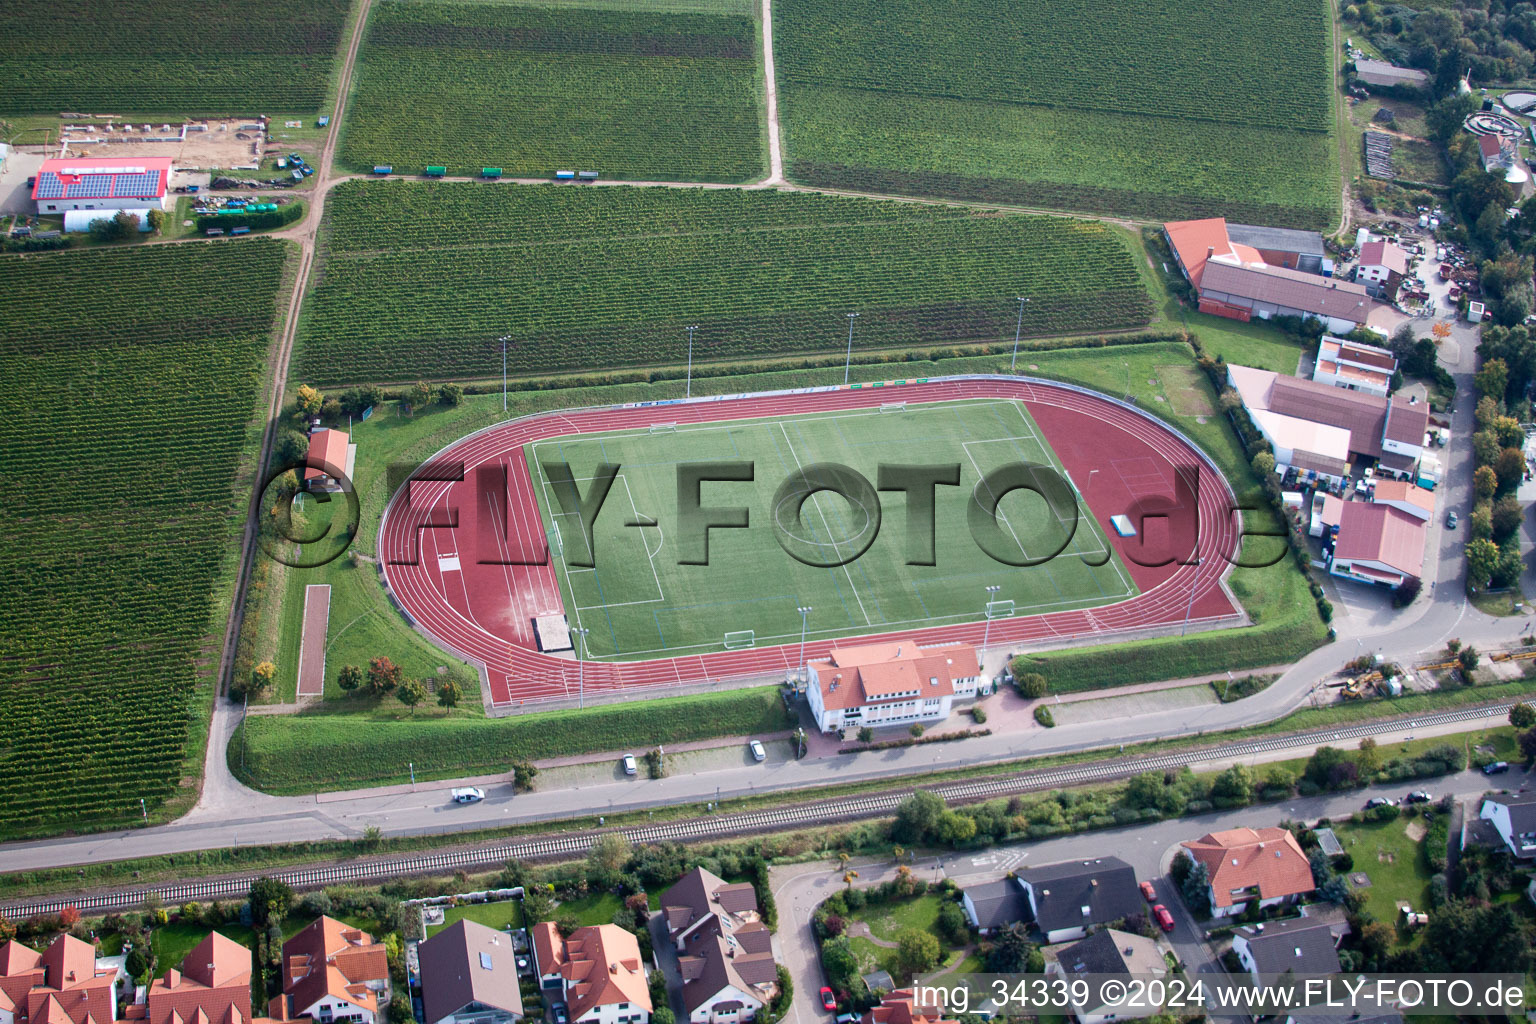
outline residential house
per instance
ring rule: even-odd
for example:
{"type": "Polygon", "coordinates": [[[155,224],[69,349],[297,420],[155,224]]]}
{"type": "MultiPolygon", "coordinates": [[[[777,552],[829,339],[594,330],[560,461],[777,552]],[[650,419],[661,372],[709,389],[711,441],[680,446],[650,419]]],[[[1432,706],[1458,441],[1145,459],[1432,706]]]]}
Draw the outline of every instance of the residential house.
{"type": "Polygon", "coordinates": [[[1387,62],[1361,58],[1354,61],[1357,79],[1365,84],[1381,87],[1389,87],[1404,86],[1412,88],[1421,88],[1429,82],[1427,73],[1418,69],[1398,67],[1387,62]]]}
{"type": "Polygon", "coordinates": [[[662,894],[660,902],[669,937],[677,950],[685,1013],[692,1024],[732,1024],[752,1020],[778,993],[777,965],[771,950],[771,934],[761,919],[754,887],[749,883],[729,883],[703,868],[695,868],[662,894]]]}
{"type": "Polygon", "coordinates": [[[1398,287],[1408,273],[1408,254],[1393,242],[1382,239],[1374,239],[1361,246],[1355,272],[1355,281],[1364,285],[1371,296],[1391,302],[1395,297],[1398,287]]]}
{"type": "Polygon", "coordinates": [[[385,948],[368,934],[325,915],[315,920],[282,945],[283,992],[269,1003],[269,1016],[281,1022],[305,1017],[322,1024],[375,1024],[382,1019],[382,1008],[388,1005],[389,971],[385,948]]]}
{"type": "Polygon", "coordinates": [[[1325,334],[1321,339],[1312,380],[1345,389],[1362,391],[1385,398],[1389,393],[1392,379],[1397,367],[1397,361],[1390,350],[1325,334]]]}
{"type": "Polygon", "coordinates": [[[93,945],[67,934],[59,936],[41,953],[13,940],[0,945],[0,1024],[108,1024],[117,1019],[117,1005],[124,983],[129,981],[122,956],[99,958],[93,945]]]}
{"type": "Polygon", "coordinates": [[[1083,999],[1073,998],[1073,1015],[1080,1024],[1104,1024],[1112,1020],[1122,1020],[1154,1015],[1156,1010],[1138,1010],[1124,1006],[1124,992],[1114,995],[1104,992],[1105,985],[1130,976],[1148,980],[1168,975],[1168,966],[1156,941],[1141,935],[1107,927],[1074,944],[1046,953],[1046,976],[1070,981],[1080,978],[1088,981],[1088,997],[1083,999]]]}
{"type": "Polygon", "coordinates": [[[866,1012],[860,1019],[860,1024],[959,1024],[955,1020],[946,1018],[942,1007],[934,1005],[925,1005],[918,1002],[913,989],[899,989],[891,992],[881,999],[880,1003],[866,1012]]]}
{"type": "Polygon", "coordinates": [[[1503,176],[1515,165],[1515,145],[1501,136],[1491,134],[1478,136],[1479,154],[1485,171],[1503,176]]]}
{"type": "Polygon", "coordinates": [[[1307,858],[1289,830],[1277,827],[1256,829],[1241,827],[1208,834],[1182,844],[1196,862],[1204,865],[1210,876],[1209,893],[1213,916],[1224,917],[1241,913],[1256,899],[1262,908],[1292,902],[1313,891],[1315,884],[1307,858]]]}
{"type": "Polygon", "coordinates": [[[350,441],[348,433],[333,429],[321,428],[310,435],[304,477],[305,487],[310,490],[340,491],[343,479],[350,481],[353,476],[356,448],[350,441]]]}
{"type": "Polygon", "coordinates": [[[974,697],[981,682],[981,672],[975,648],[962,644],[926,648],[907,641],[832,649],[828,657],[808,662],[807,696],[811,711],[821,730],[827,733],[853,727],[941,720],[948,716],[956,699],[974,697]]]}
{"type": "Polygon", "coordinates": [[[252,1024],[251,984],[252,954],[250,949],[216,931],[211,933],[186,955],[180,969],[170,969],[161,977],[153,980],[147,991],[145,1018],[153,1024],[252,1024]]]}
{"type": "Polygon", "coordinates": [[[652,1008],[644,963],[641,959],[637,941],[632,934],[613,924],[580,927],[564,938],[551,922],[541,922],[530,929],[538,974],[543,987],[554,990],[545,999],[565,1003],[570,1024],[648,1024],[652,1008]]]}
{"type": "Polygon", "coordinates": [[[511,935],[463,918],[418,945],[424,1024],[517,1024],[524,1016],[515,951],[511,935]]]}
{"type": "Polygon", "coordinates": [[[1146,912],[1132,868],[1118,857],[1104,857],[1091,860],[1075,861],[1022,869],[1016,873],[1029,904],[1029,918],[1043,935],[1047,943],[1056,943],[1084,937],[1090,929],[1146,912]]]}
{"type": "Polygon", "coordinates": [[[1234,364],[1228,366],[1228,382],[1237,392],[1254,426],[1273,445],[1277,466],[1291,465],[1332,482],[1341,481],[1348,473],[1352,460],[1372,460],[1383,473],[1396,477],[1411,477],[1423,451],[1429,416],[1427,403],[1377,395],[1234,364]]]}
{"type": "Polygon", "coordinates": [[[1536,793],[1499,793],[1486,795],[1481,802],[1478,818],[1487,822],[1496,830],[1505,848],[1517,858],[1523,860],[1536,859],[1536,793]]]}
{"type": "Polygon", "coordinates": [[[1032,916],[1029,899],[1024,888],[1016,878],[1009,877],[992,882],[962,888],[962,906],[968,920],[983,935],[1004,930],[1015,924],[1030,920],[1032,916]]]}
{"type": "Polygon", "coordinates": [[[1232,948],[1239,961],[1252,977],[1255,984],[1269,983],[1267,976],[1279,976],[1288,972],[1297,977],[1332,975],[1341,970],[1334,931],[1326,921],[1301,918],[1238,927],[1233,933],[1232,948]]]}

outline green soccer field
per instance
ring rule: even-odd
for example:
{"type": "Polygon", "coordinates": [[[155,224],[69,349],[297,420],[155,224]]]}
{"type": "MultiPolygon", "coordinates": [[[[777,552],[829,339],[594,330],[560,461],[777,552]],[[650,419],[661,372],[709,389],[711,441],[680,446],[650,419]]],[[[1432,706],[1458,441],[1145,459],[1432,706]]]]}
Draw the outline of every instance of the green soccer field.
{"type": "MultiPolygon", "coordinates": [[[[1081,503],[1077,528],[1058,558],[1024,569],[996,561],[976,546],[967,527],[967,512],[977,480],[999,466],[1022,460],[1050,465],[1067,476],[1022,403],[1008,400],[969,400],[906,406],[901,412],[875,408],[678,426],[672,430],[620,431],[546,439],[526,449],[569,622],[588,629],[588,654],[595,659],[633,660],[799,641],[801,624],[797,608],[810,605],[807,636],[811,639],[859,635],[981,620],[988,602],[987,586],[999,586],[993,616],[1077,609],[1120,601],[1137,593],[1131,577],[1081,503]],[[934,565],[909,565],[905,493],[880,492],[881,521],[876,538],[860,558],[835,569],[805,565],[781,548],[771,520],[774,495],[788,475],[817,463],[841,463],[876,483],[879,464],[961,464],[960,485],[936,487],[934,565]],[[702,484],[702,506],[749,508],[748,528],[710,530],[708,565],[679,565],[677,465],[697,461],[753,462],[754,481],[702,484]],[[594,568],[571,565],[566,556],[586,550],[578,518],[561,511],[549,478],[540,465],[567,462],[583,496],[600,463],[621,466],[593,527],[594,568]],[[625,525],[649,517],[655,526],[625,525]]],[[[865,510],[825,490],[812,496],[784,526],[808,550],[852,551],[874,524],[865,510]]],[[[1032,555],[1058,549],[1065,534],[1060,517],[1035,493],[1019,489],[1002,498],[997,516],[1003,542],[1032,555]]]]}

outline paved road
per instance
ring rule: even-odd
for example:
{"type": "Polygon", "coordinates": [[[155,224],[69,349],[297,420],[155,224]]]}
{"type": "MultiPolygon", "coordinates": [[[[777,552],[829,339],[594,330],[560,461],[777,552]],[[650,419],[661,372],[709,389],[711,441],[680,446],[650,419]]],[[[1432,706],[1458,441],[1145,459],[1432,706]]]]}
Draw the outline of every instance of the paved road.
{"type": "MultiPolygon", "coordinates": [[[[1022,867],[1104,856],[1111,852],[1131,865],[1139,878],[1154,878],[1160,900],[1175,914],[1176,926],[1169,939],[1191,973],[1222,972],[1203,938],[1203,929],[1194,921],[1164,874],[1180,842],[1216,830],[1240,826],[1265,827],[1286,820],[1311,820],[1349,815],[1374,795],[1401,797],[1412,785],[1398,784],[1334,794],[1117,829],[915,860],[913,868],[925,880],[949,878],[964,886],[993,880],[1022,867]]],[[[815,907],[842,886],[842,869],[832,860],[773,868],[771,882],[779,913],[779,957],[796,980],[795,1000],[785,1024],[826,1024],[827,1015],[816,1002],[816,990],[825,983],[809,922],[815,907]]],[[[1471,769],[1427,785],[1436,796],[1449,793],[1461,798],[1472,797],[1487,790],[1485,777],[1471,769]]],[[[849,863],[861,875],[856,885],[869,888],[896,875],[891,859],[861,858],[849,863]]],[[[1513,789],[1527,782],[1524,775],[1505,775],[1503,784],[1513,789]]]]}

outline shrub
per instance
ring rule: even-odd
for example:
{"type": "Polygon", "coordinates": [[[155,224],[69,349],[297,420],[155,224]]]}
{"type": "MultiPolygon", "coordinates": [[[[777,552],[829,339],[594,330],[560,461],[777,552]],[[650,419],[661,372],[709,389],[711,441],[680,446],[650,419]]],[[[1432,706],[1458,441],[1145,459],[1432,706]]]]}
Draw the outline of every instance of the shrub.
{"type": "Polygon", "coordinates": [[[1035,706],[1034,713],[1034,719],[1041,725],[1047,728],[1051,728],[1055,726],[1054,717],[1049,707],[1043,705],[1035,706]]]}
{"type": "Polygon", "coordinates": [[[1017,677],[1017,684],[1020,694],[1027,698],[1035,699],[1045,696],[1048,691],[1048,683],[1045,676],[1039,673],[1030,672],[1017,677]]]}

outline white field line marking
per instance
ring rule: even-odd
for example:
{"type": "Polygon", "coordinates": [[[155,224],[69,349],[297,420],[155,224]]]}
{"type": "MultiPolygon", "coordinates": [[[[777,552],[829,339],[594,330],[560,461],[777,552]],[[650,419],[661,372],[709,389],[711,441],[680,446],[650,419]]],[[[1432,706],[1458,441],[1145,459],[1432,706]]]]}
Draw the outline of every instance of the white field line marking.
{"type": "MultiPolygon", "coordinates": [[[[860,609],[866,620],[866,625],[874,625],[862,601],[862,597],[853,581],[847,563],[842,569],[859,605],[860,609]]],[[[831,541],[834,536],[820,501],[820,493],[812,496],[812,500],[816,505],[818,513],[831,541]]],[[[780,430],[799,469],[804,468],[781,420],[778,424],[780,430]]],[[[840,542],[833,541],[834,552],[840,556],[840,542]]]]}

